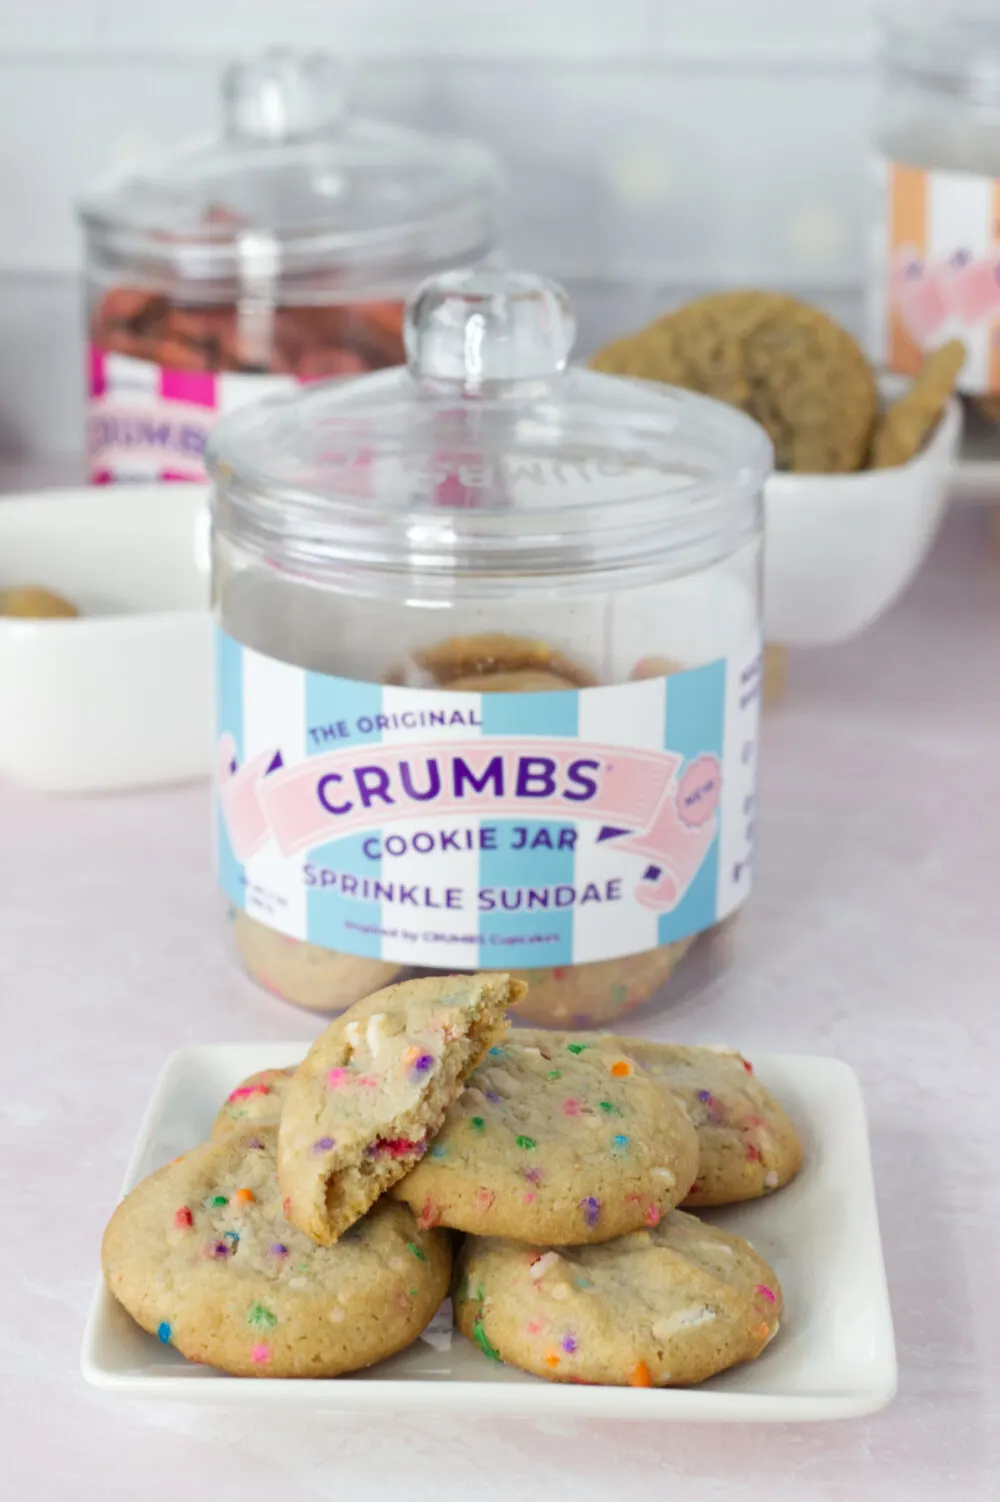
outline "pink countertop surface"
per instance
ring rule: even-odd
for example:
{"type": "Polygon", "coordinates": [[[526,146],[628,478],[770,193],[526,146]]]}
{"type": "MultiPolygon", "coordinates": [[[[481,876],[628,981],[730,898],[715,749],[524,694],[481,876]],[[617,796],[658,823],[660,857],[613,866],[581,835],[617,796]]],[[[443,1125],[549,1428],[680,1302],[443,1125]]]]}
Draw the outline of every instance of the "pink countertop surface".
{"type": "Polygon", "coordinates": [[[311,1039],[317,1022],[254,989],[235,972],[209,870],[207,791],[202,785],[120,797],[51,800],[0,784],[0,995],[5,1070],[0,1100],[4,1226],[0,1249],[0,1497],[33,1501],[228,1502],[264,1495],[414,1502],[648,1495],[747,1502],[984,1502],[995,1497],[1000,1437],[1000,1183],[994,1139],[1000,1027],[1000,556],[992,550],[987,512],[953,513],[926,569],[904,600],[866,636],[842,648],[794,657],[786,701],[765,719],[757,887],[737,931],[735,965],[700,997],[655,1020],[648,1030],[682,1040],[839,1055],[858,1069],[866,1092],[900,1362],[900,1393],[891,1408],[867,1420],[809,1426],[558,1425],[506,1420],[295,1418],[125,1402],[86,1388],[78,1371],[80,1337],[98,1266],[98,1247],[151,1086],[166,1053],[183,1044],[234,1039],[311,1039]]]}

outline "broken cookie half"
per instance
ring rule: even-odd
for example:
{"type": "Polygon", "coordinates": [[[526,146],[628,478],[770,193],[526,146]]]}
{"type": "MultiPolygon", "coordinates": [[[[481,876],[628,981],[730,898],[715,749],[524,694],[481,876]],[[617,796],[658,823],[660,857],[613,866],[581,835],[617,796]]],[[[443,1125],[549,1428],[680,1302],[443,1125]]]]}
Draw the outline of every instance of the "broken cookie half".
{"type": "Polygon", "coordinates": [[[507,1028],[506,1011],[524,995],[524,984],[502,974],[432,977],[397,983],[355,1004],[321,1034],[294,1075],[282,1106],[278,1150],[278,1173],[287,1220],[321,1244],[330,1245],[420,1160],[469,1074],[507,1028]]]}

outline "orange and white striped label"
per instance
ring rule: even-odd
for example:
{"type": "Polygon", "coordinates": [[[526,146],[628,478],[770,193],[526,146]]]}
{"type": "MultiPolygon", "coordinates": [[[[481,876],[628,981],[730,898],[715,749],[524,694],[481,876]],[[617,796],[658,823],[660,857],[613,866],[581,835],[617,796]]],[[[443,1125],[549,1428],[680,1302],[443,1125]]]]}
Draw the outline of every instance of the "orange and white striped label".
{"type": "Polygon", "coordinates": [[[960,389],[971,394],[1000,394],[1000,180],[974,174],[918,168],[891,161],[880,161],[882,231],[873,268],[871,308],[873,353],[880,363],[897,372],[913,375],[919,368],[925,352],[957,337],[966,345],[967,358],[958,382],[960,389]]]}

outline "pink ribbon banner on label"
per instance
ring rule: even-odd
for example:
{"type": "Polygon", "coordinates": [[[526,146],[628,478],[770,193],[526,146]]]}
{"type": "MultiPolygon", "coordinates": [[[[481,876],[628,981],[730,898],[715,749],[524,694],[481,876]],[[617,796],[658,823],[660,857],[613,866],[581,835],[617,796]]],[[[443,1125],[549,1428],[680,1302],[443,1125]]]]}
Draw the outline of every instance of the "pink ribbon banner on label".
{"type": "Polygon", "coordinates": [[[285,768],[279,748],[261,753],[239,767],[233,740],[228,734],[218,743],[217,776],[220,804],[233,852],[244,863],[272,842],[285,858],[363,830],[378,829],[397,820],[471,815],[504,818],[579,820],[599,823],[597,842],[614,841],[617,849],[645,857],[650,863],[635,893],[644,905],[664,912],[678,904],[715,839],[722,777],[718,757],[701,754],[677,777],[683,760],[676,754],[545,738],[520,739],[500,737],[429,745],[373,745],[317,756],[285,768]]]}

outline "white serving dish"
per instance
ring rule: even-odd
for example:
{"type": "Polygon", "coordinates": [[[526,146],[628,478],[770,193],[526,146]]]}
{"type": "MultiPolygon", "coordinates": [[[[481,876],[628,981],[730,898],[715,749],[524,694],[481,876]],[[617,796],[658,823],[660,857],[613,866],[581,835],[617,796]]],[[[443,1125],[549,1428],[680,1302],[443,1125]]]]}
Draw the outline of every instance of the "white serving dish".
{"type": "MultiPolygon", "coordinates": [[[[490,1361],[450,1327],[446,1310],[411,1349],[369,1371],[335,1380],[238,1379],[186,1361],[138,1328],[99,1282],[83,1337],[82,1370],[88,1383],[132,1397],[233,1404],[250,1409],[278,1405],[327,1411],[398,1411],[519,1415],[539,1419],[629,1418],[646,1420],[791,1421],[847,1418],[875,1411],[890,1401],[896,1389],[896,1357],[877,1217],[864,1108],[858,1079],[847,1065],[834,1059],[775,1055],[755,1058],[757,1073],[786,1103],[803,1137],[807,1162],[797,1182],[764,1201],[711,1213],[710,1219],[748,1237],[774,1266],[784,1289],[787,1310],[779,1334],[759,1359],[695,1388],[658,1390],[551,1384],[490,1361]]],[[[296,1063],[303,1054],[303,1044],[246,1043],[185,1048],[169,1057],[154,1089],[125,1178],[123,1193],[159,1166],[205,1139],[221,1102],[239,1079],[260,1068],[296,1063]]]]}
{"type": "Polygon", "coordinates": [[[36,583],[64,595],[83,611],[80,619],[37,621],[0,618],[0,775],[45,791],[82,792],[135,787],[206,775],[210,765],[212,662],[209,598],[210,555],[205,485],[152,484],[77,488],[0,498],[0,587],[36,583]]]}
{"type": "MultiPolygon", "coordinates": [[[[774,474],[765,486],[765,640],[785,646],[810,647],[840,642],[863,631],[888,609],[913,579],[933,543],[945,511],[961,434],[962,416],[960,403],[952,398],[930,441],[912,461],[899,467],[840,475],[774,474]]],[[[893,395],[905,384],[887,378],[883,393],[893,395]]]]}

